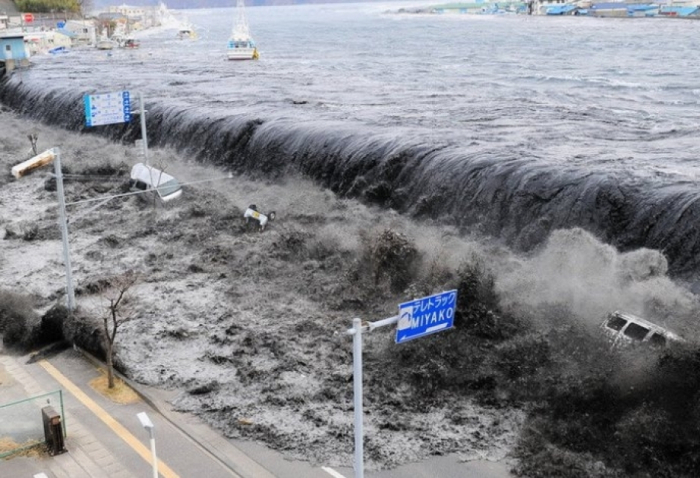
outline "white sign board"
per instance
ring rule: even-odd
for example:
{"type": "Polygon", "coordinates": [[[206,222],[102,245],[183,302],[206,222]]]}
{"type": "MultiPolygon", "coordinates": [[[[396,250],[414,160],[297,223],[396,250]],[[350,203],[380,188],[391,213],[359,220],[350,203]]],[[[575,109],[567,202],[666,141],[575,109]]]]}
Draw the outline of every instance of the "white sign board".
{"type": "Polygon", "coordinates": [[[129,122],[131,119],[131,107],[129,91],[120,91],[112,93],[93,95],[85,95],[84,100],[86,123],[87,127],[109,124],[129,122]]]}

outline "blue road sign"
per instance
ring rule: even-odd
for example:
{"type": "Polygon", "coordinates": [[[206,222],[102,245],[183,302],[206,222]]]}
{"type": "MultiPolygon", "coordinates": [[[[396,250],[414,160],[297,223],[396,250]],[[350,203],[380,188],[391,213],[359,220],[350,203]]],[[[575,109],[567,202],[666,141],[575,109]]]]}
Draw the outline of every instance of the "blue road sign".
{"type": "Polygon", "coordinates": [[[129,91],[119,91],[119,92],[95,95],[84,95],[84,102],[86,121],[86,126],[90,127],[94,126],[117,123],[129,122],[131,119],[131,107],[129,91]]]}
{"type": "Polygon", "coordinates": [[[396,344],[434,333],[453,328],[457,299],[457,290],[452,290],[404,303],[399,305],[399,318],[396,335],[396,344]]]}

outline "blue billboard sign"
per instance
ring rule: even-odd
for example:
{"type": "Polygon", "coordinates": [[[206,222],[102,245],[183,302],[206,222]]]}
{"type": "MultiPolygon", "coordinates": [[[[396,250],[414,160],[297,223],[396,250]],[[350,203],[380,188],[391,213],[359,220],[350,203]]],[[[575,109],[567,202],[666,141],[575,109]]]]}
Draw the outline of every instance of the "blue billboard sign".
{"type": "Polygon", "coordinates": [[[455,311],[457,304],[457,290],[452,290],[403,303],[399,305],[399,317],[396,335],[396,344],[452,328],[454,324],[455,311]]]}

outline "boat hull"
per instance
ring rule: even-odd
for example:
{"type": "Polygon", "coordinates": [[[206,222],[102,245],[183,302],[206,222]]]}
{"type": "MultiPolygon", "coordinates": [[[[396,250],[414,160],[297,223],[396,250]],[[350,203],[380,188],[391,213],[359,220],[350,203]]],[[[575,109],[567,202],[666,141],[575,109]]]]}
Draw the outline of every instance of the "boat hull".
{"type": "Polygon", "coordinates": [[[183,40],[193,40],[197,38],[196,34],[194,31],[188,30],[183,30],[179,32],[178,31],[177,37],[178,39],[183,40]]]}
{"type": "Polygon", "coordinates": [[[228,48],[227,51],[227,58],[230,60],[251,60],[256,59],[257,55],[256,48],[228,48]]]}

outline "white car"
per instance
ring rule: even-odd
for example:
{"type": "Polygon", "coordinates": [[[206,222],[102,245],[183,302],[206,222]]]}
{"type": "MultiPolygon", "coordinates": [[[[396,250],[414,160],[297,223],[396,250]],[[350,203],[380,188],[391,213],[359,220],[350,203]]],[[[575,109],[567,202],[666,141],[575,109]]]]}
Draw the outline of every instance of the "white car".
{"type": "Polygon", "coordinates": [[[605,333],[612,341],[613,347],[637,343],[647,343],[653,346],[662,347],[666,346],[670,342],[684,342],[683,338],[667,329],[642,318],[626,313],[615,311],[606,317],[601,326],[605,333]]]}
{"type": "Polygon", "coordinates": [[[164,203],[177,198],[182,194],[182,190],[181,186],[175,178],[158,169],[137,162],[133,167],[131,171],[131,186],[134,190],[147,191],[155,191],[164,203]]]}

